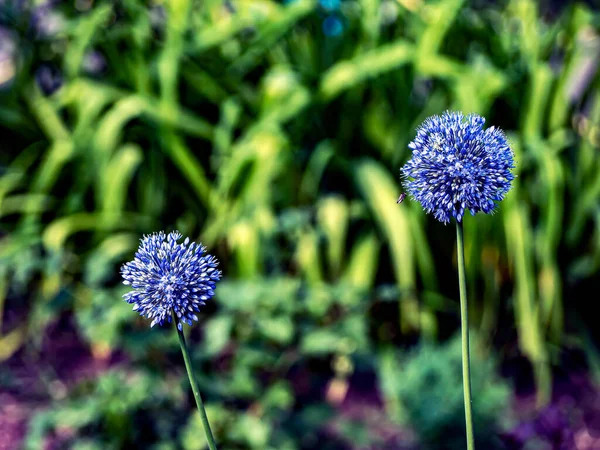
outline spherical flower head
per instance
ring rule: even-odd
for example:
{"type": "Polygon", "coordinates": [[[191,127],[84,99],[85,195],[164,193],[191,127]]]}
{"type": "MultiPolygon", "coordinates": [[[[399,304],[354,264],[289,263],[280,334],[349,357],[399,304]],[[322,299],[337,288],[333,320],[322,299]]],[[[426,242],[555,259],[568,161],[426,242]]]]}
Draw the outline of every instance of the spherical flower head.
{"type": "Polygon", "coordinates": [[[510,171],[514,167],[513,154],[502,131],[494,127],[483,130],[485,119],[475,114],[465,116],[459,112],[446,112],[441,116],[431,116],[418,128],[416,138],[408,145],[412,152],[412,157],[401,169],[405,187],[410,197],[420,202],[427,213],[432,213],[436,219],[448,224],[452,217],[461,222],[466,208],[474,215],[478,212],[493,213],[496,202],[502,200],[511,187],[514,176],[510,171]]]}
{"type": "Polygon", "coordinates": [[[133,261],[124,264],[121,269],[124,285],[130,285],[134,290],[123,295],[125,301],[134,305],[133,310],[151,320],[151,327],[157,324],[163,325],[164,321],[171,322],[172,311],[176,313],[178,330],[182,330],[182,322],[191,326],[198,318],[195,313],[213,296],[216,283],[221,277],[221,271],[217,270],[218,262],[216,258],[204,253],[206,249],[201,244],[191,243],[187,237],[182,244],[176,242],[183,236],[178,232],[172,232],[167,237],[163,231],[144,236],[133,261]]]}

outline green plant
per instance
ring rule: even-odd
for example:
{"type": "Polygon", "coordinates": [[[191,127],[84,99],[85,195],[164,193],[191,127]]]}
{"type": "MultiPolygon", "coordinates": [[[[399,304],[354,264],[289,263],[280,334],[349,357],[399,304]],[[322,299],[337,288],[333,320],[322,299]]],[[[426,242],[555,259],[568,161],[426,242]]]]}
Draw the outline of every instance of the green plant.
{"type": "MultiPolygon", "coordinates": [[[[388,409],[395,419],[412,427],[425,447],[429,449],[465,449],[464,407],[462,392],[456,387],[462,385],[461,352],[461,340],[459,335],[442,345],[423,344],[407,355],[400,355],[391,349],[381,355],[379,362],[380,385],[387,400],[388,409]]],[[[474,436],[476,446],[488,449],[503,448],[498,437],[498,430],[506,424],[510,388],[507,382],[497,377],[494,359],[472,351],[472,364],[474,369],[472,373],[473,405],[474,436]]]]}

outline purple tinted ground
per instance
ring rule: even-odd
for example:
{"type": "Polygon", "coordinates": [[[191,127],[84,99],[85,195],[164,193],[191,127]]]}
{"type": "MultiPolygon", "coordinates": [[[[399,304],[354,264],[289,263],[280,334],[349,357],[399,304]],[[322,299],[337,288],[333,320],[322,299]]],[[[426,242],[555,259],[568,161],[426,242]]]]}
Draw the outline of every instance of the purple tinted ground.
{"type": "MultiPolygon", "coordinates": [[[[65,397],[71,388],[86,379],[92,379],[112,368],[126,366],[127,360],[124,355],[93,355],[77,335],[69,319],[64,318],[46,331],[39,354],[22,350],[3,363],[3,374],[10,374],[10,384],[0,378],[0,450],[13,450],[21,448],[28,422],[36,411],[41,411],[55,401],[65,397]]],[[[570,373],[563,373],[556,382],[552,402],[540,411],[535,410],[533,395],[520,394],[513,399],[513,421],[516,425],[500,435],[507,450],[523,449],[535,442],[535,448],[553,450],[600,450],[600,389],[584,370],[577,369],[570,373]]],[[[307,369],[289,377],[300,397],[313,396],[315,401],[328,400],[338,412],[334,418],[323,426],[321,439],[338,442],[340,450],[420,450],[414,433],[397,425],[387,417],[373,374],[358,374],[351,378],[347,386],[333,386],[331,381],[307,369]],[[369,443],[350,442],[344,435],[344,428],[353,424],[369,430],[369,443]],[[318,389],[306,391],[305,386],[320,384],[318,389]]],[[[44,450],[52,450],[60,448],[64,438],[59,433],[46,438],[44,450]]],[[[304,398],[303,403],[311,399],[304,398]]],[[[68,430],[62,430],[69,436],[68,430]]]]}
{"type": "MultiPolygon", "coordinates": [[[[66,397],[70,389],[85,380],[93,379],[102,373],[125,362],[125,357],[116,353],[107,357],[94,357],[75,332],[69,319],[65,317],[47,329],[39,352],[21,350],[2,364],[2,375],[9,376],[7,384],[0,378],[0,450],[13,450],[20,449],[27,429],[27,424],[35,412],[43,410],[53,403],[66,397]]],[[[52,450],[60,447],[61,436],[54,436],[49,438],[43,450],[52,450]]]]}

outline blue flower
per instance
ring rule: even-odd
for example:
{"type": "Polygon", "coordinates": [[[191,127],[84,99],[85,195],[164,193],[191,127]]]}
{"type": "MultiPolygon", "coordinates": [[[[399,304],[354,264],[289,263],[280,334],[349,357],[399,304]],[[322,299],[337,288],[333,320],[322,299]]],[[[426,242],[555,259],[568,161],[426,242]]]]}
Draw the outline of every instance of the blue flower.
{"type": "Polygon", "coordinates": [[[459,112],[446,112],[441,116],[431,116],[418,128],[416,138],[408,145],[412,152],[412,157],[401,169],[406,190],[411,197],[421,203],[427,213],[432,213],[436,219],[448,224],[452,216],[460,223],[467,208],[473,216],[480,211],[491,214],[494,210],[496,201],[502,200],[511,187],[511,183],[514,177],[510,170],[514,167],[513,154],[502,131],[493,127],[483,130],[485,119],[475,114],[465,116],[459,112]]]}
{"type": "Polygon", "coordinates": [[[324,35],[333,37],[338,36],[343,32],[344,27],[342,21],[338,17],[334,15],[330,15],[324,19],[322,26],[323,28],[324,35]]]}
{"type": "Polygon", "coordinates": [[[331,11],[336,10],[340,7],[341,3],[341,0],[319,0],[320,5],[326,10],[331,11]]]}
{"type": "Polygon", "coordinates": [[[214,295],[215,283],[221,279],[221,271],[217,270],[218,262],[216,258],[210,255],[204,255],[205,247],[193,243],[189,244],[189,238],[179,245],[176,241],[182,237],[180,233],[175,231],[166,236],[163,231],[143,237],[134,260],[123,265],[121,271],[125,285],[130,285],[134,290],[125,294],[123,299],[133,305],[133,310],[152,320],[151,327],[158,323],[162,326],[165,321],[171,322],[171,312],[174,311],[178,319],[177,329],[182,330],[182,322],[190,325],[199,318],[194,314],[214,295]]]}

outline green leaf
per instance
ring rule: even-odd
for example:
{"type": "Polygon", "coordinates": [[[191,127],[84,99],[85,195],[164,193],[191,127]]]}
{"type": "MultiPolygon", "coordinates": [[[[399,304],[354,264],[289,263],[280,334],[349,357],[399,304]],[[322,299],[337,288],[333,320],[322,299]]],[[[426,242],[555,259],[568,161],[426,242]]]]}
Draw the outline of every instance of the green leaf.
{"type": "Polygon", "coordinates": [[[234,320],[232,316],[224,315],[220,315],[208,321],[204,326],[204,337],[203,346],[208,355],[216,355],[222,351],[230,340],[231,334],[233,328],[234,320]]]}
{"type": "Polygon", "coordinates": [[[259,329],[263,336],[280,344],[284,345],[290,343],[294,334],[294,324],[289,316],[278,316],[280,317],[266,318],[259,317],[255,320],[259,329]]]}

